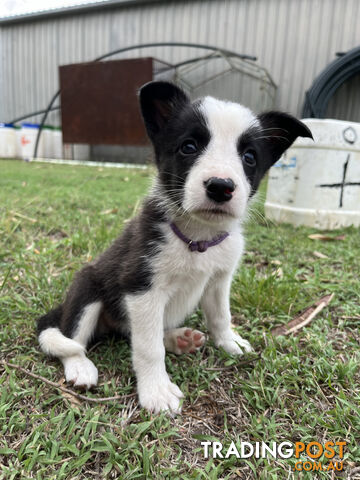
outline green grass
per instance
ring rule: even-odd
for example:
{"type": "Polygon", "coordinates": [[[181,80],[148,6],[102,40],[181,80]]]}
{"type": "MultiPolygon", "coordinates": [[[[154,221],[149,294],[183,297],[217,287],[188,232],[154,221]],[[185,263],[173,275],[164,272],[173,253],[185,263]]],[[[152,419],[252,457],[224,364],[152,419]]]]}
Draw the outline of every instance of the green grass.
{"type": "MultiPolygon", "coordinates": [[[[350,228],[335,232],[346,236],[343,241],[323,242],[308,239],[313,229],[271,224],[264,220],[260,201],[253,218],[246,226],[247,243],[245,256],[234,281],[232,291],[233,322],[243,336],[249,339],[261,357],[247,363],[216,349],[210,342],[197,355],[167,355],[167,371],[185,394],[182,416],[172,418],[165,414],[153,416],[138,408],[128,346],[124,341],[109,340],[96,346],[89,355],[100,370],[99,387],[89,395],[95,398],[125,394],[124,401],[93,404],[83,401],[76,402],[56,388],[0,363],[0,478],[13,479],[174,479],[232,479],[345,478],[359,467],[360,415],[359,341],[360,289],[359,229],[350,228]],[[209,438],[228,443],[243,441],[346,441],[344,472],[333,475],[328,472],[294,473],[295,459],[204,459],[200,441],[209,438]],[[273,338],[270,332],[274,327],[287,322],[301,310],[329,292],[335,294],[332,304],[296,335],[273,338]],[[313,252],[318,250],[329,258],[318,259],[313,252]],[[274,274],[280,266],[282,275],[274,274]]],[[[152,170],[123,170],[21,163],[17,161],[0,161],[0,334],[1,358],[9,364],[14,363],[61,385],[63,373],[59,361],[47,359],[39,350],[35,334],[35,318],[61,300],[75,271],[106,248],[121,231],[125,223],[136,211],[151,181],[152,170]]],[[[205,328],[199,311],[187,323],[205,328]]]]}

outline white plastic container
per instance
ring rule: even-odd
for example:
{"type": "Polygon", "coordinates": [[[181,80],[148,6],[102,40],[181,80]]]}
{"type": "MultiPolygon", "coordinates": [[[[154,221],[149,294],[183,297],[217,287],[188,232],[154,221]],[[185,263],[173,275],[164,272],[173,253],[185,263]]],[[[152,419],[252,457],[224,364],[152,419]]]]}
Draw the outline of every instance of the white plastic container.
{"type": "Polygon", "coordinates": [[[16,134],[13,125],[9,124],[0,123],[0,158],[16,158],[16,134]]]}
{"type": "Polygon", "coordinates": [[[63,159],[63,154],[62,133],[61,129],[56,127],[44,126],[42,132],[43,150],[43,154],[44,158],[55,159],[53,158],[63,159]]]}
{"type": "Polygon", "coordinates": [[[21,137],[22,133],[21,132],[21,127],[16,125],[15,130],[16,144],[16,148],[15,157],[20,159],[22,156],[22,152],[21,137]]]}
{"type": "MultiPolygon", "coordinates": [[[[23,123],[21,129],[21,157],[26,160],[30,160],[33,158],[35,145],[38,132],[39,128],[38,124],[23,123]]],[[[43,137],[41,134],[37,152],[37,157],[41,158],[44,156],[43,147],[43,137]]]]}
{"type": "Polygon", "coordinates": [[[309,226],[321,229],[335,229],[351,225],[360,226],[360,123],[328,119],[307,119],[303,122],[311,129],[315,141],[306,138],[299,138],[276,164],[270,169],[265,210],[266,217],[276,221],[309,226]]]}
{"type": "Polygon", "coordinates": [[[53,136],[53,158],[59,159],[63,159],[64,157],[63,151],[62,132],[60,128],[54,128],[52,132],[53,136]]]}
{"type": "Polygon", "coordinates": [[[54,141],[53,128],[49,126],[44,126],[41,133],[41,138],[43,146],[43,157],[46,158],[54,158],[53,151],[54,151],[54,147],[53,145],[54,141]]]}

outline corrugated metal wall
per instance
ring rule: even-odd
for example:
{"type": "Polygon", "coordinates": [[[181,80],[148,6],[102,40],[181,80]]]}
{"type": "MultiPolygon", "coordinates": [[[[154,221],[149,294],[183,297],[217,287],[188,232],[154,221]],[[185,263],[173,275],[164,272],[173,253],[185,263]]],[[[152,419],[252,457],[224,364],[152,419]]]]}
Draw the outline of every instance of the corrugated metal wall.
{"type": "MultiPolygon", "coordinates": [[[[259,64],[267,68],[278,86],[277,107],[298,115],[301,113],[305,90],[309,88],[314,79],[335,56],[337,51],[346,51],[360,44],[360,0],[222,0],[182,1],[178,0],[86,13],[1,26],[0,31],[1,68],[0,73],[0,120],[8,120],[33,110],[44,108],[58,86],[58,65],[86,61],[114,49],[139,43],[169,41],[197,42],[209,44],[257,56],[259,64]]],[[[171,49],[163,48],[131,52],[121,58],[137,55],[152,55],[164,60],[175,62],[197,55],[201,52],[184,48],[171,49]]],[[[353,101],[343,94],[337,108],[350,112],[353,101]]]]}

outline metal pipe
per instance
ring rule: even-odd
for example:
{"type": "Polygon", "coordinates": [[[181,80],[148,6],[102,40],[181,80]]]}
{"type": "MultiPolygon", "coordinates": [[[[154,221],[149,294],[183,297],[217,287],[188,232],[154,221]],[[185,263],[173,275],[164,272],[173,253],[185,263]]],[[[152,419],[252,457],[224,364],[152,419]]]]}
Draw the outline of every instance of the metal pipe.
{"type": "MultiPolygon", "coordinates": [[[[7,122],[13,124],[34,116],[39,115],[47,111],[44,109],[42,110],[36,111],[16,118],[10,122],[7,122]]],[[[58,110],[62,107],[58,106],[56,106],[49,109],[52,111],[58,110]]]]}
{"type": "Polygon", "coordinates": [[[330,100],[341,85],[360,72],[360,46],[353,49],[337,58],[326,67],[314,81],[312,85],[305,95],[305,99],[302,114],[302,118],[325,118],[327,107],[330,100]]]}

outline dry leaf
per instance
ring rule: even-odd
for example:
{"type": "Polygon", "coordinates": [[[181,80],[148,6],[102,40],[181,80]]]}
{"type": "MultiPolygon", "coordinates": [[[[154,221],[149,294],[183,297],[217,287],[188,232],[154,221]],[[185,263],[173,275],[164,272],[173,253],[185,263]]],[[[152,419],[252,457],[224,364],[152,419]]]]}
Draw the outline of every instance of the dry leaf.
{"type": "Polygon", "coordinates": [[[68,393],[61,390],[60,391],[62,396],[67,400],[68,400],[72,407],[77,407],[75,406],[81,405],[81,401],[76,397],[68,393]]]}
{"type": "MultiPolygon", "coordinates": [[[[76,397],[75,396],[63,391],[64,390],[59,390],[61,394],[63,397],[64,398],[69,401],[72,407],[77,407],[75,406],[81,405],[81,401],[76,397]]],[[[59,380],[58,385],[61,387],[65,386],[65,379],[64,377],[59,380]]]]}
{"type": "Polygon", "coordinates": [[[284,325],[274,328],[271,333],[275,336],[284,335],[288,335],[296,332],[301,329],[313,320],[318,313],[330,303],[334,295],[335,294],[330,294],[323,297],[317,301],[311,306],[307,308],[302,312],[298,315],[286,325],[284,325]]]}
{"type": "Polygon", "coordinates": [[[273,265],[280,265],[283,263],[279,260],[272,260],[270,263],[273,265]]]}
{"type": "Polygon", "coordinates": [[[330,258],[326,255],[318,251],[314,251],[313,254],[316,257],[322,259],[327,259],[330,258]]]}
{"type": "Polygon", "coordinates": [[[312,235],[308,235],[308,237],[309,239],[325,241],[336,241],[343,240],[345,239],[345,235],[341,235],[335,236],[320,234],[310,234],[312,235]]]}
{"type": "Polygon", "coordinates": [[[283,271],[281,267],[279,267],[271,274],[275,277],[279,278],[283,278],[283,271]]]}
{"type": "Polygon", "coordinates": [[[115,214],[119,211],[118,210],[117,208],[111,208],[113,209],[108,209],[101,212],[99,213],[102,215],[115,214]]]}

